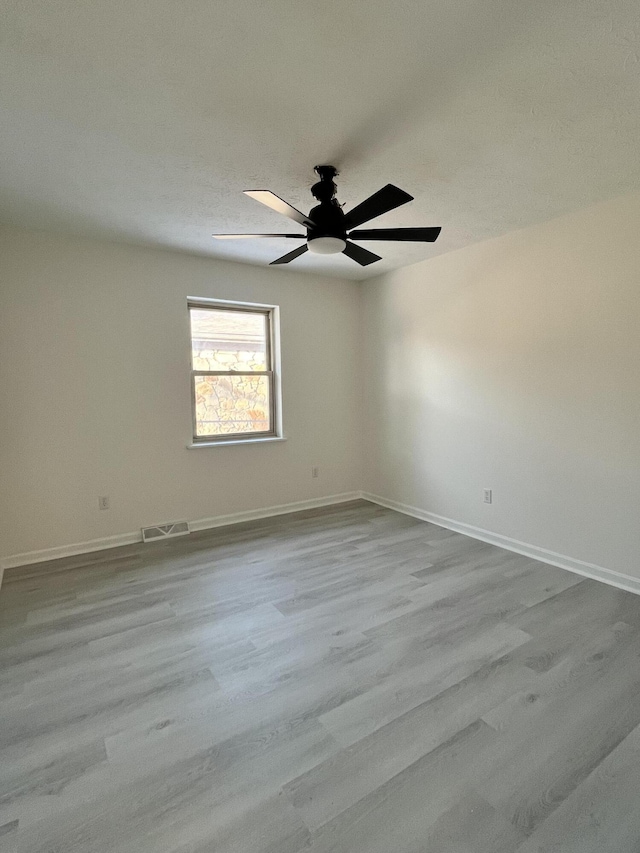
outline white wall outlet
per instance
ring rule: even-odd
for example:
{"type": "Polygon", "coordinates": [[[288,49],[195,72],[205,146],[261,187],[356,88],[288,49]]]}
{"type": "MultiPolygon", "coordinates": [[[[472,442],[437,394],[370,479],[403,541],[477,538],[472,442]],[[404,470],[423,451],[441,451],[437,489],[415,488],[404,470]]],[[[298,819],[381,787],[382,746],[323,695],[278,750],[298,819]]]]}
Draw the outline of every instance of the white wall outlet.
{"type": "Polygon", "coordinates": [[[490,489],[484,489],[483,492],[483,499],[484,503],[491,504],[492,502],[492,490],[490,489]]]}
{"type": "Polygon", "coordinates": [[[311,474],[312,478],[318,478],[319,476],[319,467],[315,466],[311,468],[311,474]]]}
{"type": "Polygon", "coordinates": [[[98,499],[98,506],[100,510],[108,510],[110,506],[110,500],[108,496],[99,496],[98,499]]]}

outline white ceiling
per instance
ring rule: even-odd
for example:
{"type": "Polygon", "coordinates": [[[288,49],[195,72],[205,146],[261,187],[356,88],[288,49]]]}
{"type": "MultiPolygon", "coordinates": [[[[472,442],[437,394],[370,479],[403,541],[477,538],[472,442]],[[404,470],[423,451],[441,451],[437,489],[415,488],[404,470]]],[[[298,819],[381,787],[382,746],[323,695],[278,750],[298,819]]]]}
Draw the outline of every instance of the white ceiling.
{"type": "Polygon", "coordinates": [[[369,227],[443,225],[442,237],[433,245],[366,243],[385,259],[363,270],[345,257],[303,256],[290,267],[358,278],[368,277],[640,188],[640,9],[637,0],[540,0],[529,3],[487,0],[114,0],[103,3],[66,0],[2,0],[0,47],[0,220],[19,225],[162,246],[264,264],[298,244],[278,240],[215,242],[213,231],[288,231],[293,223],[241,194],[243,189],[270,189],[307,212],[314,202],[308,191],[318,162],[340,167],[339,198],[348,208],[387,183],[395,183],[415,196],[415,201],[373,222],[369,227]]]}

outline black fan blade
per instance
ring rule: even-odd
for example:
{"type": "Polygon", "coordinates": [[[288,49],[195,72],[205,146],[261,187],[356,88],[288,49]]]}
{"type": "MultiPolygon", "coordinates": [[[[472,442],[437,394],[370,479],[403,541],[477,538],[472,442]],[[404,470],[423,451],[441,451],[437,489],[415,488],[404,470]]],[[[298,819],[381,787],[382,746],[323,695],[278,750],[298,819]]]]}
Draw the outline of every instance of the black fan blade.
{"type": "Polygon", "coordinates": [[[346,229],[349,230],[365,222],[406,203],[413,200],[412,196],[395,186],[388,184],[347,213],[344,222],[346,229]]]}
{"type": "Polygon", "coordinates": [[[361,247],[347,241],[347,245],[343,251],[343,253],[362,266],[366,266],[382,259],[381,257],[361,247]]]}
{"type": "Polygon", "coordinates": [[[270,265],[275,265],[286,264],[290,262],[306,252],[307,252],[308,248],[306,242],[303,246],[299,247],[285,255],[277,259],[270,263],[270,265]]]}
{"type": "Polygon", "coordinates": [[[283,238],[289,238],[306,239],[306,234],[277,233],[272,234],[213,234],[212,236],[216,239],[225,239],[270,238],[282,237],[283,238]]]}
{"type": "Polygon", "coordinates": [[[349,235],[349,239],[362,240],[401,241],[433,242],[437,239],[441,231],[441,227],[429,227],[425,228],[402,228],[358,230],[352,231],[349,235]]]}
{"type": "Polygon", "coordinates": [[[313,221],[279,197],[270,191],[244,191],[245,194],[276,211],[303,225],[310,227],[314,225],[313,221]]]}

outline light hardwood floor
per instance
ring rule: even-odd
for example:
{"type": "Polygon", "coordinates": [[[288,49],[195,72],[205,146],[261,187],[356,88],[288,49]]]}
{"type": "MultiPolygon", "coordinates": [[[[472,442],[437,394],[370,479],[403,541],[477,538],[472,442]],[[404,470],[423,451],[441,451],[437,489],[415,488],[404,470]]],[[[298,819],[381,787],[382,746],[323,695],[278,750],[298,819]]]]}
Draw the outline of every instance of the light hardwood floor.
{"type": "Polygon", "coordinates": [[[139,545],[8,571],[0,595],[0,853],[451,853],[637,853],[640,849],[640,598],[362,501],[201,533],[155,545],[139,545]]]}

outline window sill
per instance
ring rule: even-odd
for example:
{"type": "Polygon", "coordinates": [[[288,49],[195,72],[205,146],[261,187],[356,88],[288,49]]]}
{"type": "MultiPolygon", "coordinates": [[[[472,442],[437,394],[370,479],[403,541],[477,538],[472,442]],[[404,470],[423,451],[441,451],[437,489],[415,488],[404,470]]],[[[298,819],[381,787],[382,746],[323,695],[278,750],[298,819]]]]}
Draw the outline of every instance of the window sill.
{"type": "Polygon", "coordinates": [[[214,447],[236,445],[260,444],[285,441],[287,437],[279,436],[268,436],[270,437],[238,439],[206,442],[195,442],[187,445],[187,449],[209,448],[214,447]]]}

